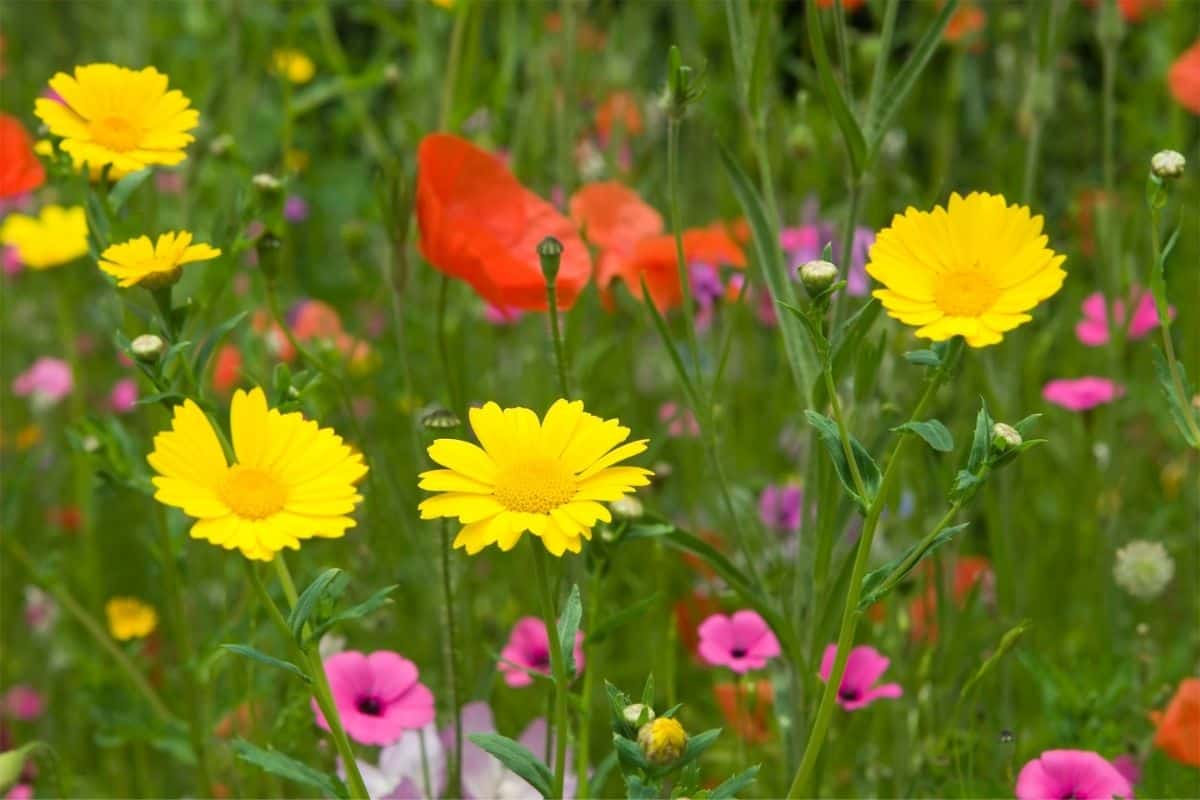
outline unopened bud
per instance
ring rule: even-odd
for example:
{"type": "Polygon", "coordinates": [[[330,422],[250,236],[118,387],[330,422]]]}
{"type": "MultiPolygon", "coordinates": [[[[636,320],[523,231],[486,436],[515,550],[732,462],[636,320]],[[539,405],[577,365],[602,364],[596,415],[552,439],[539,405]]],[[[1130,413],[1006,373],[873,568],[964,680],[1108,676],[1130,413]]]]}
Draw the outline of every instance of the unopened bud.
{"type": "Polygon", "coordinates": [[[561,257],[564,249],[562,243],[552,236],[547,236],[537,245],[537,252],[545,279],[548,284],[552,284],[556,281],[560,266],[561,257]]]}
{"type": "Polygon", "coordinates": [[[1163,179],[1174,179],[1183,176],[1186,164],[1186,158],[1180,153],[1173,150],[1162,150],[1153,155],[1151,161],[1151,170],[1156,177],[1163,179]]]}
{"type": "Polygon", "coordinates": [[[401,71],[399,66],[394,63],[388,63],[383,70],[383,78],[386,83],[390,85],[394,85],[398,84],[401,78],[401,71]]]}
{"type": "Polygon", "coordinates": [[[652,764],[663,766],[673,763],[681,757],[686,747],[687,735],[680,723],[673,718],[665,717],[656,719],[643,725],[638,732],[638,743],[646,759],[652,764]]]}
{"type": "Polygon", "coordinates": [[[640,518],[644,512],[643,504],[635,497],[631,495],[625,495],[610,503],[610,509],[615,517],[620,519],[633,520],[640,518]]]}
{"type": "Polygon", "coordinates": [[[270,231],[264,231],[258,238],[255,243],[258,265],[268,280],[274,280],[279,272],[279,252],[282,247],[282,240],[270,231]]]}
{"type": "Polygon", "coordinates": [[[800,279],[810,297],[816,297],[826,291],[835,283],[839,276],[838,268],[830,262],[825,260],[812,260],[803,264],[799,270],[800,279]]]}
{"type": "Polygon", "coordinates": [[[421,421],[423,426],[428,429],[447,429],[457,427],[461,425],[461,419],[449,409],[439,406],[430,409],[422,416],[421,421]]]}
{"type": "Polygon", "coordinates": [[[655,719],[655,711],[650,707],[641,703],[634,703],[624,707],[622,713],[622,717],[629,725],[637,727],[647,724],[655,719]]]}
{"type": "Polygon", "coordinates": [[[1004,423],[995,423],[992,428],[992,448],[994,452],[1003,453],[1009,450],[1020,446],[1023,441],[1021,434],[1013,427],[1004,423]]]}
{"type": "Polygon", "coordinates": [[[165,342],[159,336],[152,334],[143,334],[136,337],[130,344],[130,350],[135,359],[144,363],[153,363],[161,356],[165,349],[165,342]]]}
{"type": "Polygon", "coordinates": [[[209,146],[209,151],[213,156],[220,157],[225,155],[233,150],[235,143],[234,137],[228,133],[223,133],[212,140],[209,146]]]}
{"type": "Polygon", "coordinates": [[[260,173],[253,176],[252,183],[255,189],[265,193],[276,193],[281,189],[282,185],[281,181],[273,175],[266,173],[260,173]]]}

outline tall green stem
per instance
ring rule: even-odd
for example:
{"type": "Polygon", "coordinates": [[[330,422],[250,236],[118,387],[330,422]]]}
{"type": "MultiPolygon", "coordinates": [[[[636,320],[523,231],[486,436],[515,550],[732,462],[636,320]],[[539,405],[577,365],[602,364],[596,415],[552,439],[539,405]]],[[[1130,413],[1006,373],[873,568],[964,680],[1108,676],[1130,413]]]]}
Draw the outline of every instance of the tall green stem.
{"type": "Polygon", "coordinates": [[[447,325],[447,315],[450,279],[443,273],[440,277],[438,300],[435,319],[436,325],[438,350],[452,410],[456,413],[461,413],[463,409],[463,401],[451,363],[449,348],[447,325]]]}
{"type": "MultiPolygon", "coordinates": [[[[1163,352],[1175,392],[1179,401],[1180,413],[1194,441],[1200,442],[1200,430],[1185,387],[1185,380],[1181,374],[1170,331],[1170,314],[1160,314],[1161,318],[1159,326],[1160,335],[1163,343],[1163,352]]],[[[1161,236],[1159,230],[1161,223],[1161,211],[1157,208],[1151,207],[1151,240],[1153,259],[1153,269],[1158,270],[1162,256],[1161,236]]],[[[1166,306],[1165,301],[1157,306],[1161,309],[1166,306]]]]}
{"type": "Polygon", "coordinates": [[[554,348],[560,391],[563,398],[569,399],[571,395],[568,376],[569,372],[565,344],[559,322],[556,280],[552,278],[546,281],[546,287],[548,302],[548,320],[550,328],[550,334],[554,348]]]}
{"type": "Polygon", "coordinates": [[[694,303],[689,271],[684,251],[682,237],[682,223],[680,206],[679,165],[679,155],[681,120],[671,116],[668,120],[668,200],[672,231],[676,250],[677,266],[682,296],[682,308],[685,324],[685,334],[691,360],[696,374],[695,379],[700,395],[703,396],[703,378],[699,365],[699,351],[694,320],[694,303]]]}
{"type": "MultiPolygon", "coordinates": [[[[458,670],[458,661],[459,653],[457,640],[456,609],[450,558],[452,545],[446,520],[442,520],[440,533],[441,545],[441,573],[447,638],[446,643],[446,661],[450,687],[454,738],[454,748],[449,757],[449,778],[448,797],[458,797],[461,793],[462,744],[463,740],[461,691],[458,670]]],[[[430,786],[427,780],[426,786],[430,786]]]]}
{"type": "MultiPolygon", "coordinates": [[[[580,798],[591,798],[590,776],[590,733],[592,722],[590,714],[592,697],[597,666],[595,662],[595,649],[586,636],[583,643],[585,660],[588,665],[583,674],[580,701],[580,721],[577,742],[575,763],[578,773],[576,796],[580,798]]],[[[587,590],[583,600],[584,608],[583,629],[590,632],[595,626],[597,609],[599,604],[601,581],[601,565],[597,563],[589,573],[587,590]]]]}
{"type": "Polygon", "coordinates": [[[555,744],[554,781],[551,799],[564,798],[565,762],[568,735],[567,722],[567,696],[569,690],[561,642],[558,636],[556,608],[553,586],[550,579],[546,553],[543,545],[536,537],[528,536],[533,553],[536,580],[540,597],[541,610],[550,646],[551,667],[554,683],[554,716],[553,735],[555,744]]]}
{"type": "Polygon", "coordinates": [[[470,7],[470,0],[465,0],[455,4],[454,12],[455,16],[447,61],[442,87],[438,125],[438,130],[444,131],[448,129],[453,108],[453,101],[459,64],[461,60],[462,45],[470,7]]]}

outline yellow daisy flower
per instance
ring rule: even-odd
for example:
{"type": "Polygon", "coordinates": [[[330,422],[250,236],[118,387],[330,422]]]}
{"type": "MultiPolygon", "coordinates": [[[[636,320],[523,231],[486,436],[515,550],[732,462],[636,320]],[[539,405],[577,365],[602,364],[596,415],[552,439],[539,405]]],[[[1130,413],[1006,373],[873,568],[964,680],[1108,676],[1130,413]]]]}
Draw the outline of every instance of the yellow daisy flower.
{"type": "Polygon", "coordinates": [[[84,209],[79,206],[66,208],[56,205],[44,206],[37,217],[20,214],[9,214],[0,227],[0,244],[14,247],[21,262],[32,270],[41,270],[64,265],[88,253],[87,223],[84,209]]]}
{"type": "Polygon", "coordinates": [[[158,617],[155,609],[135,598],[127,597],[113,597],[107,603],[105,609],[110,633],[116,639],[122,641],[146,637],[157,628],[158,617]]]}
{"type": "Polygon", "coordinates": [[[422,472],[419,488],[441,493],[425,500],[419,506],[422,519],[453,517],[464,525],[453,543],[473,555],[492,543],[511,551],[526,530],[538,536],[548,551],[558,557],[568,550],[577,554],[597,521],[611,521],[610,511],[600,503],[613,501],[649,483],[649,469],[614,465],[646,450],[646,439],[622,444],[630,433],[615,420],[605,420],[583,411],[583,403],[557,399],[540,422],[533,411],[520,407],[501,409],[494,401],[469,411],[470,424],[482,447],[456,439],[437,439],[427,450],[432,460],[446,468],[422,472]]]}
{"type": "Polygon", "coordinates": [[[315,76],[315,66],[311,58],[301,51],[293,49],[280,49],[274,51],[272,58],[274,71],[278,74],[283,76],[290,82],[294,84],[305,84],[315,76]]]}
{"type": "Polygon", "coordinates": [[[283,548],[299,549],[299,540],[312,537],[339,538],[356,522],[350,515],[362,499],[354,486],[368,471],[361,454],[351,449],[338,435],[295,412],[286,414],[268,408],[264,392],[257,387],[248,393],[239,389],[232,398],[230,423],[235,461],[231,465],[207,417],[191,399],[175,408],[171,430],[158,434],[148,461],[158,474],[153,480],[156,499],[197,519],[189,534],[228,549],[238,548],[246,558],[268,561],[283,548]]]}
{"type": "Polygon", "coordinates": [[[88,165],[93,176],[98,176],[102,166],[111,165],[110,177],[118,178],[151,165],[175,165],[186,159],[184,148],[195,139],[189,132],[199,124],[198,111],[189,107],[191,101],[178,90],[167,91],[168,78],[151,66],[137,71],[107,63],[75,67],[73,76],[58,72],[50,81],[50,86],[63,100],[41,98],[36,101],[35,112],[53,134],[63,138],[60,148],[71,155],[76,166],[88,165]]]}
{"type": "Polygon", "coordinates": [[[124,288],[140,284],[151,290],[171,285],[180,277],[182,265],[193,262],[209,260],[220,256],[222,251],[207,244],[192,244],[192,234],[186,231],[162,233],[155,244],[145,235],[135,239],[108,247],[101,255],[99,265],[102,270],[118,280],[118,286],[124,288]]]}
{"type": "Polygon", "coordinates": [[[1004,333],[1032,319],[1027,312],[1059,290],[1067,274],[1060,268],[1065,258],[1047,247],[1047,236],[1042,233],[1043,217],[1033,216],[1027,206],[1007,205],[1003,196],[974,192],[964,197],[952,193],[947,209],[937,205],[930,213],[909,207],[903,215],[895,215],[890,226],[880,232],[870,250],[866,272],[887,287],[873,293],[892,317],[917,328],[916,335],[939,342],[960,334],[972,348],[1000,343],[1004,333]]]}

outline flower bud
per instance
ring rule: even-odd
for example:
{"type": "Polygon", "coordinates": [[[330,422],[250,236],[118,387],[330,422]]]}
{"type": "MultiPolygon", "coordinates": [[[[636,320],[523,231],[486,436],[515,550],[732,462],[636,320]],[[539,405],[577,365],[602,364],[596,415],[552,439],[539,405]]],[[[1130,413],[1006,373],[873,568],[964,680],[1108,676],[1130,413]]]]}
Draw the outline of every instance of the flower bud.
{"type": "Polygon", "coordinates": [[[130,350],[135,359],[144,363],[155,363],[165,350],[165,342],[159,336],[152,334],[143,334],[136,337],[130,344],[130,350]]]}
{"type": "Polygon", "coordinates": [[[281,239],[270,231],[264,231],[258,238],[255,243],[258,266],[263,272],[268,281],[272,281],[279,275],[279,254],[283,244],[281,239]]]}
{"type": "Polygon", "coordinates": [[[1151,172],[1160,179],[1174,179],[1183,176],[1186,164],[1186,158],[1180,153],[1173,150],[1162,150],[1153,155],[1151,161],[1151,172]]]}
{"type": "Polygon", "coordinates": [[[625,706],[622,712],[622,716],[626,723],[632,726],[639,726],[639,723],[646,724],[655,720],[655,713],[651,707],[641,703],[635,703],[625,706]],[[642,713],[646,713],[645,722],[643,723],[642,717],[642,713]]]}
{"type": "Polygon", "coordinates": [[[642,726],[638,733],[638,743],[646,759],[652,764],[663,766],[673,763],[681,757],[686,747],[687,735],[680,723],[671,717],[656,718],[642,726]]]}
{"type": "Polygon", "coordinates": [[[209,145],[209,150],[210,154],[216,157],[221,157],[231,152],[235,145],[235,139],[230,133],[223,133],[213,139],[209,145]]]}
{"type": "Polygon", "coordinates": [[[1166,549],[1161,543],[1142,540],[1137,540],[1117,550],[1114,566],[1114,579],[1119,586],[1134,597],[1145,600],[1150,600],[1160,595],[1174,575],[1174,562],[1166,549]]]}
{"type": "Polygon", "coordinates": [[[1004,423],[995,423],[992,428],[992,439],[991,444],[993,452],[998,453],[1003,453],[1009,450],[1020,446],[1023,441],[1021,434],[1013,427],[1004,423]]]}
{"type": "Polygon", "coordinates": [[[281,189],[282,185],[281,181],[273,175],[266,173],[260,173],[253,176],[252,181],[254,188],[264,193],[272,194],[277,192],[281,189]]]}
{"type": "Polygon", "coordinates": [[[542,271],[547,284],[552,284],[556,281],[560,266],[561,257],[564,249],[562,243],[557,239],[551,236],[547,236],[537,245],[537,252],[540,262],[542,271]]]}
{"type": "Polygon", "coordinates": [[[459,417],[450,410],[440,406],[435,406],[426,411],[421,418],[422,425],[428,429],[447,429],[457,427],[461,425],[461,421],[459,417]]]}
{"type": "Polygon", "coordinates": [[[826,291],[835,283],[839,276],[838,268],[827,260],[811,260],[802,265],[799,270],[800,279],[810,297],[814,298],[826,291]]]}
{"type": "Polygon", "coordinates": [[[635,520],[641,517],[644,512],[643,504],[635,497],[631,495],[625,495],[610,503],[610,509],[616,518],[628,520],[635,520]]]}

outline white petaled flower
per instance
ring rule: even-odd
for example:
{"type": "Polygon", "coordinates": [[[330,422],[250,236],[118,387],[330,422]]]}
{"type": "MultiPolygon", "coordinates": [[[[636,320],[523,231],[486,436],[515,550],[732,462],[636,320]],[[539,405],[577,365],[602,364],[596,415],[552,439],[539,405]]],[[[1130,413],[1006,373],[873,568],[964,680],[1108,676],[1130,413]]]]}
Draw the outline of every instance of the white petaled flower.
{"type": "Polygon", "coordinates": [[[1117,550],[1114,568],[1114,579],[1119,586],[1134,597],[1145,600],[1153,599],[1162,593],[1174,575],[1174,562],[1166,549],[1161,543],[1139,540],[1130,543],[1117,550]]]}

